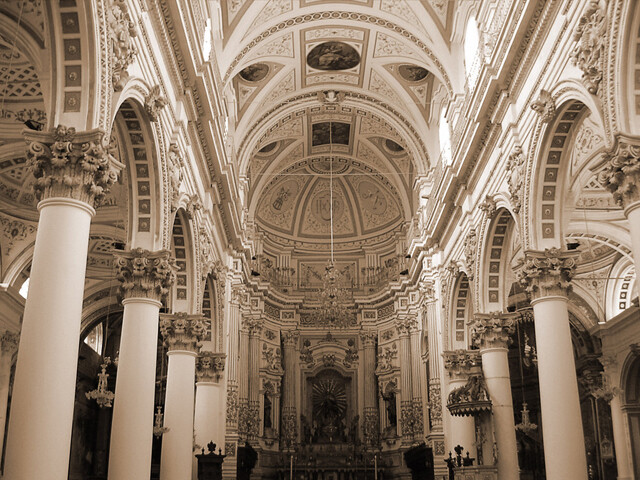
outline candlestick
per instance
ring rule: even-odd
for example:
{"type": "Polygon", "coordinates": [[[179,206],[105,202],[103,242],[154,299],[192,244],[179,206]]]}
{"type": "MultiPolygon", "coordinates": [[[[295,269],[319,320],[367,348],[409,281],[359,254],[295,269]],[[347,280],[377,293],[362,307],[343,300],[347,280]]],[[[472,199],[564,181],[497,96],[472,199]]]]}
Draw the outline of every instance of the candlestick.
{"type": "Polygon", "coordinates": [[[374,479],[377,480],[378,480],[378,476],[377,459],[377,454],[374,454],[374,479]]]}
{"type": "Polygon", "coordinates": [[[290,480],[293,480],[293,455],[290,455],[290,480]]]}

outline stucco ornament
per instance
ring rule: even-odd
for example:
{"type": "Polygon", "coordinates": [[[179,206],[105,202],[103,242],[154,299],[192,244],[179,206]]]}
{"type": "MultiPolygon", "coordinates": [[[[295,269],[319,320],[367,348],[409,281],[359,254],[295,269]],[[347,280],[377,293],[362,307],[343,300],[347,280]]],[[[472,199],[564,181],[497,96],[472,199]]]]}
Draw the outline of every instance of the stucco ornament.
{"type": "Polygon", "coordinates": [[[603,77],[604,49],[605,41],[607,32],[605,18],[605,12],[598,0],[591,0],[574,33],[574,39],[577,43],[571,54],[572,62],[583,71],[582,81],[589,92],[594,95],[598,93],[599,86],[603,77]]]}
{"type": "Polygon", "coordinates": [[[165,97],[161,94],[160,85],[154,85],[149,92],[145,98],[144,106],[145,110],[149,117],[152,122],[158,121],[160,112],[168,103],[165,97]]]}
{"type": "Polygon", "coordinates": [[[469,232],[465,239],[464,248],[465,259],[465,263],[467,270],[467,276],[469,280],[473,280],[476,261],[477,247],[477,235],[476,231],[473,227],[469,232]]]}
{"type": "Polygon", "coordinates": [[[133,63],[137,50],[132,40],[137,34],[134,24],[130,17],[126,1],[122,0],[112,0],[108,2],[109,8],[107,8],[107,21],[109,29],[109,36],[111,44],[111,54],[112,78],[113,87],[115,91],[121,91],[123,88],[128,78],[127,67],[133,63]]]}
{"type": "Polygon", "coordinates": [[[626,207],[640,200],[640,194],[637,186],[640,181],[640,138],[629,138],[620,135],[616,137],[615,147],[605,155],[605,163],[604,167],[597,175],[598,182],[611,192],[616,203],[622,207],[626,207]]]}
{"type": "Polygon", "coordinates": [[[508,187],[511,198],[513,211],[517,214],[520,210],[522,205],[522,189],[524,181],[525,165],[526,160],[521,145],[516,145],[509,157],[507,164],[508,178],[507,176],[508,187]]]}
{"type": "Polygon", "coordinates": [[[542,122],[545,123],[550,123],[553,119],[555,115],[556,109],[555,102],[550,92],[543,89],[540,93],[537,99],[531,103],[531,109],[535,111],[539,115],[542,122]]]}
{"type": "Polygon", "coordinates": [[[179,197],[179,190],[183,180],[183,175],[182,171],[183,161],[178,145],[174,143],[169,146],[168,153],[168,170],[171,189],[171,203],[172,211],[177,210],[179,197]]]}
{"type": "Polygon", "coordinates": [[[489,220],[493,219],[497,212],[497,204],[495,200],[491,196],[487,195],[484,201],[480,204],[478,208],[485,213],[489,220]]]}

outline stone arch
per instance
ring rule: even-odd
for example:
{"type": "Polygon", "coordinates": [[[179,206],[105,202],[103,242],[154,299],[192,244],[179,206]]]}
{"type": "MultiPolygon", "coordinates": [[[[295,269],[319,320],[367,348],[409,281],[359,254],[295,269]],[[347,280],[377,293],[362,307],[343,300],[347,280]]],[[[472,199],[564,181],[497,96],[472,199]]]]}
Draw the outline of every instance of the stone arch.
{"type": "Polygon", "coordinates": [[[473,319],[474,309],[473,307],[471,283],[466,273],[461,272],[456,278],[454,288],[452,294],[448,317],[450,320],[445,328],[446,334],[449,338],[445,338],[446,350],[468,349],[471,343],[468,326],[469,322],[473,319]]]}
{"type": "MultiPolygon", "coordinates": [[[[596,123],[603,125],[603,115],[601,107],[578,80],[566,80],[557,84],[550,94],[551,103],[550,107],[553,113],[551,120],[542,115],[536,122],[528,149],[528,155],[522,157],[524,164],[523,171],[514,175],[513,170],[508,170],[508,181],[510,186],[520,178],[523,187],[515,189],[521,197],[522,209],[513,209],[520,216],[524,247],[530,249],[540,249],[550,246],[559,246],[562,232],[559,204],[563,201],[556,202],[565,194],[566,167],[574,140],[574,127],[587,112],[593,115],[596,123]],[[542,203],[554,207],[547,211],[545,216],[555,218],[543,218],[542,203]],[[545,191],[545,186],[554,187],[545,191]],[[547,227],[546,236],[542,234],[547,227]]],[[[612,139],[605,135],[605,144],[612,144],[612,139]]]]}
{"type": "Polygon", "coordinates": [[[156,250],[162,247],[164,229],[162,224],[167,223],[163,199],[165,196],[166,184],[162,159],[156,145],[160,144],[157,133],[148,120],[141,104],[133,99],[128,99],[121,104],[114,120],[111,135],[111,143],[117,142],[117,158],[128,167],[123,171],[129,190],[129,206],[127,236],[128,246],[156,250]]]}
{"type": "Polygon", "coordinates": [[[478,255],[479,261],[478,275],[485,281],[478,282],[477,303],[479,309],[484,312],[503,311],[507,308],[509,295],[515,276],[513,269],[516,238],[520,238],[518,225],[511,211],[503,207],[498,209],[487,223],[478,255]]]}
{"type": "Polygon", "coordinates": [[[206,319],[209,319],[211,323],[211,350],[215,352],[220,352],[224,351],[224,326],[223,309],[220,303],[221,298],[218,283],[212,274],[208,274],[203,283],[204,287],[202,298],[201,310],[206,319]]]}

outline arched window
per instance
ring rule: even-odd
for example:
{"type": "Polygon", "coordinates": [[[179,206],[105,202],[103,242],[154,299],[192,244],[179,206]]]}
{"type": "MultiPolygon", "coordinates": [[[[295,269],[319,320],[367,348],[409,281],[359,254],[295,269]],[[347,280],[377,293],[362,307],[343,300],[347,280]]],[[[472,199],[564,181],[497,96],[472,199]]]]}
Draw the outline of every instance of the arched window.
{"type": "Polygon", "coordinates": [[[452,160],[451,155],[451,144],[449,126],[448,122],[445,115],[445,110],[443,109],[440,116],[439,129],[440,153],[443,165],[448,166],[450,165],[452,160]]]}

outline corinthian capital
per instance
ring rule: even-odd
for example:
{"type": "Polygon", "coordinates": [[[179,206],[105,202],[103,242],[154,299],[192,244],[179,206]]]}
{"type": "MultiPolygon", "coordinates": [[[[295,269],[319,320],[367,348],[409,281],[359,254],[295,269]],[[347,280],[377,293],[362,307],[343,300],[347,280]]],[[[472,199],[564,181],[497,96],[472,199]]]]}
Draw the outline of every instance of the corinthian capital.
{"type": "Polygon", "coordinates": [[[226,355],[222,353],[217,353],[205,351],[199,353],[196,359],[196,378],[197,382],[210,382],[219,381],[223,374],[225,366],[226,355]]]}
{"type": "Polygon", "coordinates": [[[298,344],[300,333],[298,330],[291,330],[287,331],[282,331],[281,334],[283,339],[284,347],[287,348],[296,348],[298,344]]]}
{"type": "Polygon", "coordinates": [[[526,250],[524,263],[519,267],[517,275],[518,279],[525,289],[531,295],[532,300],[549,296],[566,296],[571,290],[570,282],[575,272],[576,266],[576,258],[581,254],[576,251],[569,251],[552,248],[542,251],[526,250]]]}
{"type": "Polygon", "coordinates": [[[471,325],[471,334],[474,343],[482,349],[487,348],[507,348],[512,341],[511,336],[515,331],[515,319],[519,314],[515,314],[496,312],[492,312],[487,314],[476,314],[474,320],[471,325]]]}
{"type": "Polygon", "coordinates": [[[417,320],[415,315],[403,315],[397,317],[396,322],[396,328],[399,335],[409,335],[413,329],[417,326],[417,320]]]}
{"type": "Polygon", "coordinates": [[[81,132],[60,125],[49,132],[27,131],[23,134],[28,143],[27,153],[28,165],[35,179],[33,186],[36,197],[40,200],[53,197],[61,197],[70,198],[84,202],[93,207],[99,205],[106,195],[110,186],[117,180],[118,174],[124,165],[117,160],[104,140],[105,133],[100,130],[81,132]]]}
{"type": "Polygon", "coordinates": [[[13,332],[6,330],[0,337],[0,354],[5,355],[13,355],[17,351],[19,342],[20,334],[15,332],[13,332]]]}
{"type": "Polygon", "coordinates": [[[164,338],[164,342],[170,351],[181,350],[196,352],[200,346],[203,339],[209,329],[210,322],[201,315],[190,315],[184,312],[170,314],[160,314],[160,331],[164,338]]]}
{"type": "Polygon", "coordinates": [[[146,298],[161,301],[165,298],[175,280],[177,269],[175,259],[171,258],[168,250],[153,252],[141,248],[137,248],[130,251],[115,252],[116,278],[121,281],[120,293],[124,299],[131,298],[146,298]]]}
{"type": "Polygon", "coordinates": [[[635,203],[640,201],[640,192],[637,185],[640,181],[640,137],[634,137],[618,134],[615,139],[615,143],[612,149],[606,153],[604,167],[598,174],[598,181],[613,194],[615,202],[621,207],[626,208],[635,203]]]}
{"type": "Polygon", "coordinates": [[[376,343],[378,336],[376,331],[372,330],[364,330],[360,332],[360,337],[363,344],[364,348],[375,348],[376,343]]]}
{"type": "Polygon", "coordinates": [[[468,350],[461,349],[453,351],[447,351],[443,352],[444,366],[451,378],[464,378],[468,377],[472,370],[477,370],[481,364],[481,359],[479,351],[475,350],[468,350]]]}

